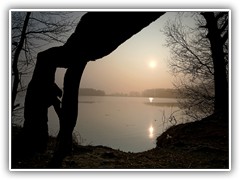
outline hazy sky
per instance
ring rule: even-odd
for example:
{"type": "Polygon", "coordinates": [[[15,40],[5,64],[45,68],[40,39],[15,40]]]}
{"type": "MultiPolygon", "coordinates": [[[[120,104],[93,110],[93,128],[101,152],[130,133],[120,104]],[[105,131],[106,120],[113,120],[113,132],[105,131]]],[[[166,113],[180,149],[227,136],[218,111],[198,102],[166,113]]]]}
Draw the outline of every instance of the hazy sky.
{"type": "MultiPolygon", "coordinates": [[[[86,67],[82,78],[80,88],[93,88],[103,90],[107,93],[113,93],[118,92],[127,93],[131,91],[136,91],[140,92],[146,89],[157,88],[173,88],[172,82],[173,80],[168,67],[167,62],[170,57],[168,48],[164,46],[165,42],[165,37],[160,30],[163,28],[167,20],[175,17],[176,13],[174,12],[167,12],[167,13],[135,35],[117,48],[117,49],[107,56],[94,62],[89,62],[86,67]]],[[[56,76],[57,83],[62,87],[62,82],[64,70],[58,70],[56,76]]]]}

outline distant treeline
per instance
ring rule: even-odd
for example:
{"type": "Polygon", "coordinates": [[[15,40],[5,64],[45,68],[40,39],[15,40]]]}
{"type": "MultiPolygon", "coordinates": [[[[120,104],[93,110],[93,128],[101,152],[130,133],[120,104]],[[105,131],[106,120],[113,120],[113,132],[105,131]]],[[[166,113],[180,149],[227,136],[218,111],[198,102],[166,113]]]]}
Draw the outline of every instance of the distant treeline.
{"type": "Polygon", "coordinates": [[[142,93],[142,96],[147,97],[152,97],[167,98],[176,98],[177,96],[177,90],[173,89],[146,89],[148,90],[144,90],[142,93]]]}
{"type": "Polygon", "coordinates": [[[98,90],[90,88],[80,88],[79,93],[80,96],[105,96],[105,92],[102,90],[98,90]]]}
{"type": "Polygon", "coordinates": [[[148,89],[143,91],[142,93],[138,92],[123,93],[119,93],[107,94],[102,90],[98,90],[91,88],[80,88],[79,95],[82,96],[115,96],[132,97],[151,97],[168,98],[176,98],[177,96],[177,91],[174,89],[148,89]]]}

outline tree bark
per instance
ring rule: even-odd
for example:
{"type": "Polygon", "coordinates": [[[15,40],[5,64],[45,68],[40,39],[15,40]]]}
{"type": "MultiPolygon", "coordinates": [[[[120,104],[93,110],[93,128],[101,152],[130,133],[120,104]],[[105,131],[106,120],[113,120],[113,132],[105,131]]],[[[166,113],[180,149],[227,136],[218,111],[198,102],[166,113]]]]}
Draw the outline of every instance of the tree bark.
{"type": "Polygon", "coordinates": [[[29,18],[31,14],[31,12],[27,12],[24,22],[22,31],[20,40],[19,42],[16,50],[14,56],[12,67],[14,77],[12,93],[12,111],[14,110],[15,106],[14,104],[16,99],[18,87],[20,81],[18,67],[18,61],[21,50],[22,50],[25,38],[25,36],[28,24],[29,18]]]}

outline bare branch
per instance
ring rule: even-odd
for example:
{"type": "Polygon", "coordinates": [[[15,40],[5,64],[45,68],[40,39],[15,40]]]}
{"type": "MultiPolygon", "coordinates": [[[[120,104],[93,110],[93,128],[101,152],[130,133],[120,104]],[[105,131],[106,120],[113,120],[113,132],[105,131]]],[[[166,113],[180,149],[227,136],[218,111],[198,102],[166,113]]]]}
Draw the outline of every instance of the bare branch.
{"type": "Polygon", "coordinates": [[[197,24],[196,28],[184,26],[182,21],[179,18],[172,22],[168,22],[165,27],[163,33],[167,36],[166,42],[166,46],[170,48],[171,52],[171,60],[169,64],[172,72],[176,75],[177,81],[174,85],[177,89],[181,98],[180,103],[184,109],[190,109],[185,112],[190,116],[195,118],[204,116],[212,112],[214,100],[213,95],[214,90],[213,85],[213,66],[209,42],[206,38],[206,33],[205,29],[199,29],[199,23],[206,23],[199,17],[199,13],[194,15],[196,19],[197,24]]]}
{"type": "MultiPolygon", "coordinates": [[[[28,22],[27,29],[23,36],[22,36],[24,21],[27,12],[12,12],[12,26],[11,30],[12,46],[12,55],[13,53],[12,61],[14,61],[14,55],[18,50],[20,39],[23,37],[24,41],[23,45],[19,54],[17,66],[13,66],[18,70],[19,85],[16,91],[18,95],[16,96],[17,102],[22,98],[19,95],[20,92],[24,92],[32,74],[36,59],[36,54],[52,44],[49,43],[64,43],[75,27],[80,18],[75,13],[74,15],[70,12],[32,12],[28,22]]],[[[13,77],[17,75],[17,73],[12,73],[13,77]]],[[[24,105],[22,102],[20,106],[24,105]]]]}

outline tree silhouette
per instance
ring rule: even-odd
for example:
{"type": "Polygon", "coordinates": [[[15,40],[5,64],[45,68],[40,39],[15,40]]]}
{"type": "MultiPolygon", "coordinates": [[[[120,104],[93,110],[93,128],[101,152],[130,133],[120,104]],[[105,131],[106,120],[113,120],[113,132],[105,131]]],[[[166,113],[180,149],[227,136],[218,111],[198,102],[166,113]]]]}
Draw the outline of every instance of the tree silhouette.
{"type": "Polygon", "coordinates": [[[187,115],[196,120],[198,120],[209,115],[213,113],[214,107],[214,91],[213,66],[211,54],[209,41],[205,37],[207,31],[199,29],[199,24],[202,24],[203,19],[198,12],[190,15],[185,13],[183,14],[177,13],[178,17],[174,20],[167,22],[163,30],[163,31],[166,36],[166,46],[170,48],[171,57],[169,63],[170,69],[172,73],[176,78],[174,84],[175,87],[178,91],[179,102],[181,106],[184,110],[187,115]],[[188,16],[188,18],[197,19],[193,22],[198,23],[194,26],[187,26],[182,22],[183,16],[188,16]]]}
{"type": "MultiPolygon", "coordinates": [[[[215,95],[216,91],[215,80],[215,72],[216,64],[214,64],[213,59],[211,48],[211,44],[207,36],[208,31],[205,27],[205,20],[203,16],[201,16],[199,12],[191,13],[191,17],[195,18],[196,28],[186,26],[182,23],[181,19],[181,15],[173,22],[168,22],[165,27],[163,31],[167,38],[166,46],[170,47],[171,51],[171,56],[170,67],[177,80],[174,85],[178,89],[181,99],[179,100],[186,113],[190,116],[196,119],[200,119],[211,114],[217,110],[216,104],[217,104],[215,95]]],[[[223,44],[225,55],[223,56],[225,63],[228,62],[228,55],[227,44],[226,40],[223,44]]],[[[228,20],[226,18],[220,22],[216,22],[219,24],[228,20]]],[[[227,70],[225,65],[225,71],[227,70]]],[[[224,76],[227,77],[227,74],[224,76]]]]}
{"type": "Polygon", "coordinates": [[[18,85],[20,81],[18,66],[18,61],[20,53],[23,48],[24,43],[26,35],[27,25],[28,27],[29,18],[31,14],[31,12],[27,12],[26,15],[23,25],[20,38],[19,43],[17,43],[17,45],[15,41],[16,46],[16,49],[14,55],[12,66],[13,74],[15,78],[14,79],[12,93],[12,112],[15,109],[16,105],[14,105],[16,99],[18,87],[18,85]]]}
{"type": "Polygon", "coordinates": [[[35,65],[36,57],[36,49],[44,49],[48,46],[55,43],[63,43],[65,42],[69,32],[72,31],[76,24],[75,23],[76,19],[72,18],[72,12],[25,12],[11,11],[12,33],[11,31],[12,38],[12,74],[13,78],[12,89],[12,112],[17,111],[23,109],[19,103],[16,103],[17,96],[19,92],[26,92],[26,85],[29,81],[29,76],[31,76],[33,69],[35,65]]]}
{"type": "Polygon", "coordinates": [[[25,118],[23,131],[24,130],[25,143],[26,147],[30,141],[34,138],[37,143],[32,143],[28,148],[34,151],[47,147],[46,146],[48,134],[47,117],[48,99],[52,97],[49,91],[54,83],[55,79],[55,72],[57,67],[63,67],[67,69],[64,79],[64,92],[62,100],[60,128],[58,136],[59,142],[57,146],[53,160],[53,164],[57,164],[71,151],[72,137],[72,133],[75,126],[78,114],[78,97],[80,80],[86,65],[89,61],[93,61],[101,58],[109,54],[128,39],[165,13],[163,12],[87,12],[81,19],[73,34],[68,39],[66,43],[62,46],[54,47],[42,52],[38,53],[36,66],[31,80],[28,86],[25,102],[24,117],[25,118]]]}
{"type": "Polygon", "coordinates": [[[216,112],[221,112],[228,113],[228,87],[227,68],[226,68],[228,61],[226,61],[226,54],[228,58],[228,46],[224,45],[229,42],[228,41],[228,12],[204,12],[200,14],[205,18],[206,22],[206,25],[202,27],[208,29],[208,33],[206,37],[209,39],[210,43],[210,47],[212,55],[213,62],[214,68],[215,102],[214,105],[215,109],[213,110],[216,112]]]}

